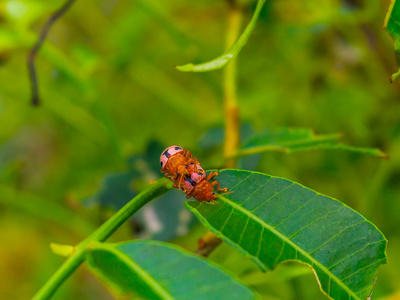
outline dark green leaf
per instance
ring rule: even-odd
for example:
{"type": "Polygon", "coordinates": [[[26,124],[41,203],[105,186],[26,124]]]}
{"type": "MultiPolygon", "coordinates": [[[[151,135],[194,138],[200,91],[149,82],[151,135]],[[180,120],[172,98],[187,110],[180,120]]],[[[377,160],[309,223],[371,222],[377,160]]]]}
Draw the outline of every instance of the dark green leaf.
{"type": "Polygon", "coordinates": [[[292,181],[259,173],[239,170],[223,170],[217,178],[223,187],[227,187],[235,193],[219,197],[216,205],[192,201],[185,204],[207,227],[227,242],[248,255],[263,269],[272,269],[282,262],[292,260],[299,261],[312,267],[316,275],[321,289],[325,294],[334,299],[365,299],[371,292],[380,265],[386,262],[386,240],[382,233],[369,221],[351,208],[336,200],[323,195],[292,181]]]}
{"type": "Polygon", "coordinates": [[[89,264],[97,273],[124,293],[137,295],[146,299],[252,299],[256,298],[253,291],[239,282],[235,277],[224,272],[220,268],[204,259],[172,245],[158,242],[143,240],[118,244],[107,244],[97,243],[91,247],[88,256],[89,264]]]}
{"type": "Polygon", "coordinates": [[[238,150],[237,155],[239,157],[262,153],[270,151],[282,151],[288,153],[316,149],[339,149],[366,154],[368,154],[384,158],[387,158],[387,154],[378,149],[372,148],[365,148],[348,146],[340,143],[339,141],[340,135],[336,134],[322,135],[315,134],[312,129],[302,128],[282,128],[278,129],[267,129],[262,132],[256,134],[244,143],[241,149],[238,150]]]}

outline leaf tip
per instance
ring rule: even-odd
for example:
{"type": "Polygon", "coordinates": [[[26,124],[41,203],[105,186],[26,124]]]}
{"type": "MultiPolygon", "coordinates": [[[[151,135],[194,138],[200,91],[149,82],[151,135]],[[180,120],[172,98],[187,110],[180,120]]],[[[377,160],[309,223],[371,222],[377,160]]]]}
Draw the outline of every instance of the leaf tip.
{"type": "Polygon", "coordinates": [[[391,159],[390,158],[390,156],[385,152],[379,149],[378,148],[379,158],[381,158],[387,160],[391,159]]]}
{"type": "Polygon", "coordinates": [[[75,247],[71,245],[63,245],[55,243],[51,243],[50,246],[52,252],[60,256],[67,257],[71,255],[71,254],[75,252],[75,247]]]}
{"type": "Polygon", "coordinates": [[[399,71],[391,75],[389,78],[390,83],[392,83],[397,79],[400,74],[400,69],[399,71]]]}
{"type": "Polygon", "coordinates": [[[193,70],[194,64],[192,63],[187,63],[189,64],[181,65],[175,65],[174,68],[180,71],[185,72],[192,72],[193,70]]]}

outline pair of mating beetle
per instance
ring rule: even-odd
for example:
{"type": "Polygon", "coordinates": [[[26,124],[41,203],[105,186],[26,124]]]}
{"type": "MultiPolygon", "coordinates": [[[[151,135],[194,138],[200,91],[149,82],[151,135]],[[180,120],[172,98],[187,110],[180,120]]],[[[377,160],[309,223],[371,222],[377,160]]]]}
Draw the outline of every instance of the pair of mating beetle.
{"type": "Polygon", "coordinates": [[[218,175],[218,172],[212,172],[207,176],[200,164],[192,155],[189,151],[179,146],[174,145],[165,149],[160,156],[161,168],[161,172],[166,173],[165,177],[169,179],[174,183],[173,187],[184,190],[182,192],[187,194],[186,198],[194,197],[197,201],[201,202],[206,201],[206,202],[213,201],[219,196],[231,193],[232,192],[221,194],[215,194],[214,190],[214,186],[217,185],[217,190],[225,192],[229,189],[225,188],[221,188],[219,182],[215,180],[211,182],[212,178],[218,175]]]}

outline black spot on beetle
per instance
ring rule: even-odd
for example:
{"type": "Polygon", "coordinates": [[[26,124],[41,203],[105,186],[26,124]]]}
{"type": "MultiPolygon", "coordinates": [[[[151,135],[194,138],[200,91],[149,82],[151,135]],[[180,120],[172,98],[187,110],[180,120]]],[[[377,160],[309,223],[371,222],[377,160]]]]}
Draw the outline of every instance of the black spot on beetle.
{"type": "Polygon", "coordinates": [[[193,186],[197,183],[190,177],[188,178],[186,178],[185,181],[187,181],[193,186]]]}
{"type": "Polygon", "coordinates": [[[175,150],[182,150],[182,148],[180,147],[175,147],[175,150]]]}
{"type": "Polygon", "coordinates": [[[163,162],[161,160],[161,167],[163,167],[163,162]]]}
{"type": "Polygon", "coordinates": [[[164,151],[163,155],[167,157],[168,159],[171,155],[168,151],[168,149],[164,151]]]}

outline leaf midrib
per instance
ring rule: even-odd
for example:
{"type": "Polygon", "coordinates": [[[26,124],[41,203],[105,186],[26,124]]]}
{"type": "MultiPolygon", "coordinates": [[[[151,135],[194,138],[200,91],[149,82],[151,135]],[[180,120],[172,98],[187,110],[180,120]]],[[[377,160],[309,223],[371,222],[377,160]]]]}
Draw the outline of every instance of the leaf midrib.
{"type": "Polygon", "coordinates": [[[166,291],[164,287],[159,284],[148,272],[138,265],[135,261],[122,251],[110,245],[107,245],[103,243],[101,244],[97,244],[92,247],[92,250],[100,250],[107,251],[113,254],[135,272],[155,293],[163,299],[173,300],[175,298],[166,291]]]}
{"type": "MultiPolygon", "coordinates": [[[[298,146],[304,144],[306,146],[311,143],[318,142],[333,142],[339,138],[337,135],[323,135],[325,136],[320,136],[310,137],[283,142],[281,141],[274,141],[268,144],[261,145],[257,146],[251,146],[247,148],[242,149],[261,148],[265,146],[274,146],[278,147],[287,148],[291,146],[298,146]]],[[[313,144],[310,145],[313,146],[313,144]]]]}
{"type": "MultiPolygon", "coordinates": [[[[349,294],[357,299],[360,299],[353,291],[331,272],[324,266],[306,252],[300,247],[285,236],[274,228],[265,222],[261,219],[250,213],[244,208],[225,197],[221,196],[220,198],[224,199],[225,202],[242,212],[250,218],[251,218],[255,221],[260,223],[283,240],[290,245],[295,249],[306,257],[317,266],[330,277],[331,277],[349,293],[349,294]]],[[[318,280],[319,284],[320,284],[318,276],[316,276],[318,280]]],[[[309,266],[312,268],[314,266],[309,266]]]]}

